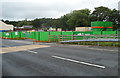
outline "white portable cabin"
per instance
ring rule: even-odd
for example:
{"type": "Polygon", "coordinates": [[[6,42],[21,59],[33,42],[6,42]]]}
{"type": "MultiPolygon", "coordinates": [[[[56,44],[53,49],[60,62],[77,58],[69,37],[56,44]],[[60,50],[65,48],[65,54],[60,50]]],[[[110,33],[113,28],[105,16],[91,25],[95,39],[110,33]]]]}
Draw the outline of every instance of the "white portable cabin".
{"type": "Polygon", "coordinates": [[[14,26],[12,25],[7,24],[1,21],[0,22],[0,30],[13,30],[14,26]]]}

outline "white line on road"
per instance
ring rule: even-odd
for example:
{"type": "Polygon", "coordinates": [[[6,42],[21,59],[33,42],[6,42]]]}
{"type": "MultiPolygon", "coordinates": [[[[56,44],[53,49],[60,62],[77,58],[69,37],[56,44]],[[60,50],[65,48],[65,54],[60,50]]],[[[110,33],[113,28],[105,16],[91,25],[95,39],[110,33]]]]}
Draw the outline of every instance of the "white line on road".
{"type": "Polygon", "coordinates": [[[26,51],[28,52],[37,54],[39,52],[31,51],[26,51]]]}
{"type": "Polygon", "coordinates": [[[105,66],[98,65],[85,62],[81,62],[76,60],[65,58],[57,56],[51,56],[54,58],[65,60],[70,61],[76,63],[78,63],[91,66],[102,68],[105,68],[105,66]]]}

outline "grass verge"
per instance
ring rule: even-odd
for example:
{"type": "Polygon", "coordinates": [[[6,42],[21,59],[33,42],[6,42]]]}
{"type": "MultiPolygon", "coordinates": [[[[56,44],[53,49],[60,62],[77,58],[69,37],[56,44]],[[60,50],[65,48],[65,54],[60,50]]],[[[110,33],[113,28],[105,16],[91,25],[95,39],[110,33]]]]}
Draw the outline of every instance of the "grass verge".
{"type": "Polygon", "coordinates": [[[76,45],[74,44],[79,45],[91,45],[104,46],[111,46],[120,47],[120,42],[73,42],[69,43],[63,43],[65,44],[69,44],[73,45],[71,44],[76,45]]]}

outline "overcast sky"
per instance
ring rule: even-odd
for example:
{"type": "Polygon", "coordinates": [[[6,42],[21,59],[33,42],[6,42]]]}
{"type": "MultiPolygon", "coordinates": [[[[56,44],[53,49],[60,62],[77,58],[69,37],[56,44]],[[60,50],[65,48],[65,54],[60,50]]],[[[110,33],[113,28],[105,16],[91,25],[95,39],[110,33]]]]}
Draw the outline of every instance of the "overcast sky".
{"type": "Polygon", "coordinates": [[[26,18],[32,20],[30,19],[41,18],[45,17],[48,18],[58,18],[64,15],[65,14],[70,12],[74,10],[78,10],[87,8],[93,11],[94,9],[94,7],[105,6],[105,7],[109,7],[110,9],[114,9],[114,8],[118,9],[118,1],[120,0],[1,0],[0,3],[0,8],[1,12],[0,15],[0,19],[17,20],[22,20],[26,18]],[[2,16],[1,14],[2,12],[2,16]]]}

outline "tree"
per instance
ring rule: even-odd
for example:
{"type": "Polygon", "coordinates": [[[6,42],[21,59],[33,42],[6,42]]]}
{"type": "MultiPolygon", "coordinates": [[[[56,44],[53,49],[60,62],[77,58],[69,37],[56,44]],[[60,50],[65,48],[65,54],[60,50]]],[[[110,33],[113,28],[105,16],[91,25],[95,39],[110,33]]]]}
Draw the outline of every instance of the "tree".
{"type": "Polygon", "coordinates": [[[60,28],[60,19],[54,19],[53,21],[53,25],[56,29],[59,28],[60,28]]]}
{"type": "Polygon", "coordinates": [[[1,21],[4,22],[3,18],[1,21]]]}
{"type": "Polygon", "coordinates": [[[90,10],[88,9],[83,9],[81,10],[75,10],[70,13],[69,13],[65,15],[60,18],[60,22],[62,26],[61,27],[66,30],[74,30],[76,26],[77,27],[80,26],[84,27],[85,26],[89,26],[90,25],[89,20],[90,10]]]}
{"type": "Polygon", "coordinates": [[[113,22],[114,25],[118,25],[119,24],[120,26],[120,11],[115,9],[111,10],[111,13],[108,20],[112,22],[113,22]]]}
{"type": "Polygon", "coordinates": [[[60,26],[62,29],[63,30],[69,30],[69,26],[68,26],[67,22],[70,17],[70,15],[68,14],[65,15],[60,18],[60,26]]]}
{"type": "Polygon", "coordinates": [[[76,10],[71,13],[71,17],[67,22],[69,26],[71,26],[75,27],[82,26],[83,27],[84,26],[88,26],[89,24],[89,18],[90,10],[86,9],[82,9],[84,10],[76,10]]]}
{"type": "Polygon", "coordinates": [[[114,24],[113,29],[116,30],[120,30],[120,11],[115,9],[114,8],[111,12],[111,14],[109,20],[109,21],[113,22],[113,26],[114,24]]]}
{"type": "Polygon", "coordinates": [[[108,21],[113,22],[114,28],[115,31],[117,28],[120,28],[120,11],[115,9],[112,10],[107,7],[100,6],[102,7],[96,7],[92,14],[90,16],[90,20],[93,21],[108,21]]]}
{"type": "Polygon", "coordinates": [[[70,16],[71,15],[70,19],[67,21],[67,23],[70,27],[70,28],[74,30],[76,26],[77,27],[82,27],[89,26],[90,22],[89,24],[89,20],[90,10],[88,9],[83,9],[81,10],[76,10],[72,12],[71,12],[70,16]]]}
{"type": "Polygon", "coordinates": [[[61,17],[56,19],[50,18],[39,18],[39,19],[37,18],[31,21],[25,21],[27,20],[19,21],[14,21],[4,20],[6,21],[2,20],[2,21],[8,24],[11,24],[15,26],[31,25],[33,25],[34,28],[41,28],[41,26],[50,26],[56,28],[62,28],[62,30],[74,30],[76,26],[77,27],[87,27],[91,25],[89,24],[93,21],[109,21],[113,22],[113,23],[115,27],[115,29],[120,28],[120,11],[119,11],[115,9],[112,10],[107,7],[99,6],[101,7],[96,7],[94,11],[90,14],[91,11],[88,9],[75,10],[62,16],[61,17]]]}
{"type": "Polygon", "coordinates": [[[10,24],[10,21],[9,20],[5,20],[4,23],[9,24],[10,24]]]}
{"type": "Polygon", "coordinates": [[[108,21],[109,19],[110,13],[111,15],[111,10],[110,9],[106,7],[100,6],[101,7],[96,7],[92,14],[91,15],[91,21],[108,21]]]}
{"type": "Polygon", "coordinates": [[[43,18],[39,19],[36,19],[32,21],[32,26],[33,24],[34,28],[39,28],[50,20],[53,20],[50,18],[43,18]]]}

